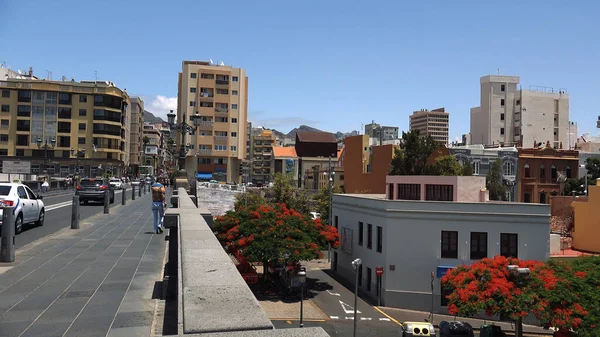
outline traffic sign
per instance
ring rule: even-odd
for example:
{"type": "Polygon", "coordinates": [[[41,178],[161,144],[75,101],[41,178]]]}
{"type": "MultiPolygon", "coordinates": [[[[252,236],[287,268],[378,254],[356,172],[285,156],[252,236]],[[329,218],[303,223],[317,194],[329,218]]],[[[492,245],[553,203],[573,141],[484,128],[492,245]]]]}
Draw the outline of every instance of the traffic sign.
{"type": "Polygon", "coordinates": [[[376,275],[378,276],[382,276],[384,272],[384,268],[382,267],[377,267],[376,270],[376,275]]]}

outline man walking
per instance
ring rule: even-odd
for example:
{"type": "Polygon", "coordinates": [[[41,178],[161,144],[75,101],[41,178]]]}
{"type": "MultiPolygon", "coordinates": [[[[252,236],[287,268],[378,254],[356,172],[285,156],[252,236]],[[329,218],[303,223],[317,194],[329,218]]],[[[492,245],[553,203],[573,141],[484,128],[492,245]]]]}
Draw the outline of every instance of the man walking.
{"type": "Polygon", "coordinates": [[[162,224],[163,226],[164,208],[166,205],[166,190],[164,186],[157,182],[151,186],[152,192],[152,209],[154,220],[154,231],[157,235],[163,233],[162,224]]]}

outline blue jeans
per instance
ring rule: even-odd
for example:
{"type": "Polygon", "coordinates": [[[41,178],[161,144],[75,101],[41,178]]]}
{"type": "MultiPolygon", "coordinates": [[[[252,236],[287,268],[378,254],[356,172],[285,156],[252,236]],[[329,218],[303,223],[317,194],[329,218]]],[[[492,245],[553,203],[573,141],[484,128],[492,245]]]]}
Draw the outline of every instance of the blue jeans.
{"type": "Polygon", "coordinates": [[[154,220],[154,231],[156,232],[158,229],[159,225],[162,225],[164,213],[164,209],[163,204],[162,202],[152,202],[152,209],[154,220]]]}

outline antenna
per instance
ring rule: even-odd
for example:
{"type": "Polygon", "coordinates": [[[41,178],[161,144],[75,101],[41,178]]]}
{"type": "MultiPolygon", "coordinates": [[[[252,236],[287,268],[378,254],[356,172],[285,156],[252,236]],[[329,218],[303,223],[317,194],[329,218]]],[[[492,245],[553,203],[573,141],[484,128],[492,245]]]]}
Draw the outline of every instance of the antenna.
{"type": "Polygon", "coordinates": [[[98,75],[96,70],[94,72],[96,82],[98,79],[98,75]]]}
{"type": "Polygon", "coordinates": [[[497,68],[497,74],[500,75],[500,70],[501,69],[497,68]]]}
{"type": "Polygon", "coordinates": [[[45,79],[49,80],[52,80],[52,72],[48,70],[46,70],[47,74],[47,78],[45,79]]]}

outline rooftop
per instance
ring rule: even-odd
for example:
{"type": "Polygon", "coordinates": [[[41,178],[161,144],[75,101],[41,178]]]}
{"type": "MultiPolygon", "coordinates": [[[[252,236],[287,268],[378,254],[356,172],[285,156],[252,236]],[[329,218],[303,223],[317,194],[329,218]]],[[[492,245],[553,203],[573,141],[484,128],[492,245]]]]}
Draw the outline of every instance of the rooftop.
{"type": "Polygon", "coordinates": [[[275,158],[282,157],[297,157],[296,151],[294,147],[273,147],[273,151],[274,155],[275,158]]]}

